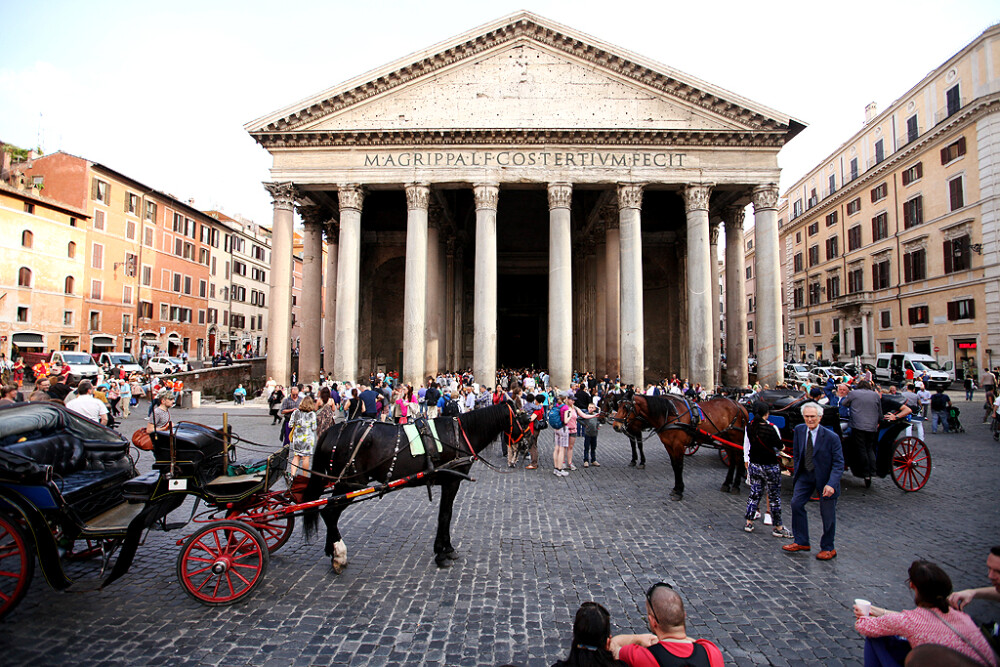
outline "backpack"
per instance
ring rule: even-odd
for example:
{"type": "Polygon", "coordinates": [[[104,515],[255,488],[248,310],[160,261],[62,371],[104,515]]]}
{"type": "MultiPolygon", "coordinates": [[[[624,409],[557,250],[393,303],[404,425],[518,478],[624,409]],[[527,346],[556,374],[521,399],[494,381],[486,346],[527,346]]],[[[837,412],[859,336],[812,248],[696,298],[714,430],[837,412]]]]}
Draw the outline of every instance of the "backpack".
{"type": "Polygon", "coordinates": [[[450,417],[454,416],[458,416],[460,412],[458,404],[454,399],[450,399],[445,402],[442,408],[441,412],[442,416],[450,417]]]}
{"type": "Polygon", "coordinates": [[[549,410],[547,414],[547,420],[550,426],[554,429],[559,429],[563,428],[564,424],[561,414],[562,405],[554,405],[549,410]]]}

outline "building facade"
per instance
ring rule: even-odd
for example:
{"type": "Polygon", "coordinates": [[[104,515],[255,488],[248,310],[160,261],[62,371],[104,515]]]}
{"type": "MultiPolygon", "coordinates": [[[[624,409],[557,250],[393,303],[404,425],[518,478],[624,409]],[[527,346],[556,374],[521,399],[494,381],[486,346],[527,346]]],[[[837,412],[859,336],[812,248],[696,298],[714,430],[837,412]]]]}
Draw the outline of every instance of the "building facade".
{"type": "MultiPolygon", "coordinates": [[[[299,378],[318,375],[320,347],[333,350],[333,375],[352,380],[379,367],[400,367],[404,380],[415,383],[440,370],[472,367],[477,380],[492,386],[498,366],[547,366],[555,386],[567,387],[573,369],[607,373],[637,385],[677,371],[706,386],[716,385],[718,300],[710,249],[724,219],[727,237],[742,239],[744,207],[753,202],[758,256],[771,268],[758,270],[758,330],[767,344],[757,346],[763,372],[773,385],[782,374],[777,213],[777,151],[804,126],[792,118],[673,69],[523,11],[471,31],[252,122],[245,128],[274,157],[268,189],[274,199],[269,375],[287,382],[291,358],[275,351],[291,347],[292,241],[293,208],[310,207],[305,219],[299,378]],[[321,261],[323,236],[331,246],[326,265],[321,261]],[[324,277],[328,299],[325,319],[321,295],[324,277]]],[[[743,307],[727,321],[741,332],[727,337],[730,358],[746,356],[743,307]]],[[[743,253],[726,262],[733,295],[743,295],[743,253]]],[[[738,364],[728,384],[746,384],[738,364]]]]}
{"type": "Polygon", "coordinates": [[[782,247],[788,354],[796,360],[860,360],[872,363],[878,353],[909,351],[936,356],[941,363],[954,363],[958,378],[990,363],[993,349],[1000,353],[1000,249],[998,245],[998,187],[1000,183],[1000,26],[994,26],[937,68],[880,114],[869,107],[864,127],[787,191],[778,211],[782,247]]]}

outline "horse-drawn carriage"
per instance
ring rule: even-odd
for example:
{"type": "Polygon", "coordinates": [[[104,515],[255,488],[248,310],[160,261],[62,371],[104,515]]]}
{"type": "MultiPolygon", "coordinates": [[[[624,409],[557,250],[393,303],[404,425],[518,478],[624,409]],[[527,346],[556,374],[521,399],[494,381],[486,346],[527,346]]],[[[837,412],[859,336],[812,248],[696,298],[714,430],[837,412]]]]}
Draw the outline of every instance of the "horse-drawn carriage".
{"type": "Polygon", "coordinates": [[[189,422],[178,422],[169,433],[152,434],[153,469],[140,476],[127,441],[117,433],[52,403],[28,403],[0,408],[0,619],[14,608],[25,595],[33,577],[36,558],[48,583],[58,591],[73,585],[63,566],[65,558],[101,555],[104,587],[126,574],[147,530],[194,529],[176,542],[181,547],[176,566],[178,581],[189,596],[207,605],[228,605],[249,595],[263,581],[270,555],[286,543],[294,529],[295,517],[321,511],[338,514],[351,503],[417,484],[440,484],[443,490],[438,542],[439,562],[457,557],[450,543],[451,502],[478,453],[504,431],[511,438],[527,424],[506,404],[485,409],[470,417],[437,419],[439,453],[432,457],[414,455],[400,427],[363,420],[336,425],[320,443],[317,459],[329,464],[350,452],[350,460],[333,485],[327,469],[315,469],[312,498],[305,500],[288,489],[271,490],[286,470],[287,446],[255,463],[236,466],[235,443],[242,440],[227,428],[217,429],[189,422]],[[186,521],[170,523],[167,517],[190,499],[192,507],[186,521]],[[80,543],[88,545],[79,552],[73,548],[80,543]],[[365,436],[356,438],[359,424],[365,436]]]}

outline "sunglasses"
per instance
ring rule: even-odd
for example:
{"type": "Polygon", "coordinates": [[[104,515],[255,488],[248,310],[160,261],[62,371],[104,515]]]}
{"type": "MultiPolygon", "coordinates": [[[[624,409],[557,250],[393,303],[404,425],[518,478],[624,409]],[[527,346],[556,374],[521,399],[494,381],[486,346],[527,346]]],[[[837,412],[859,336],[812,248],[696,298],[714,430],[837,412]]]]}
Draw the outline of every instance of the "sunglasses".
{"type": "Polygon", "coordinates": [[[656,614],[655,609],[652,603],[652,597],[656,589],[660,587],[664,587],[671,590],[674,590],[672,585],[668,583],[660,581],[653,584],[648,588],[645,594],[647,605],[655,620],[659,623],[659,620],[656,614]]]}

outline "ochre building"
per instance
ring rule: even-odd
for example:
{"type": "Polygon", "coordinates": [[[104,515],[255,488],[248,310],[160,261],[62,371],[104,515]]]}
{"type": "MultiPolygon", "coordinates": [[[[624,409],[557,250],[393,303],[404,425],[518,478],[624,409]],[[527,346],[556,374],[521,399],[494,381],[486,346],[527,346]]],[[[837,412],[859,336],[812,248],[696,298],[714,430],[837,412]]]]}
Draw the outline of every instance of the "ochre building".
{"type": "MultiPolygon", "coordinates": [[[[251,122],[245,128],[274,157],[268,187],[274,199],[268,374],[285,383],[290,375],[291,290],[294,207],[304,220],[299,378],[318,377],[321,348],[334,377],[352,380],[377,368],[401,369],[403,380],[416,383],[438,370],[471,367],[478,381],[492,386],[497,366],[546,366],[556,386],[567,387],[573,369],[620,375],[624,383],[642,384],[675,371],[707,386],[717,384],[718,288],[713,269],[721,221],[728,239],[726,280],[737,302],[728,307],[728,358],[746,358],[746,309],[743,300],[743,211],[753,202],[757,260],[757,353],[762,381],[774,384],[781,379],[783,362],[778,233],[778,150],[804,126],[795,119],[688,75],[524,11],[473,30],[251,122]]],[[[745,364],[730,364],[726,384],[745,384],[745,364]]]]}

